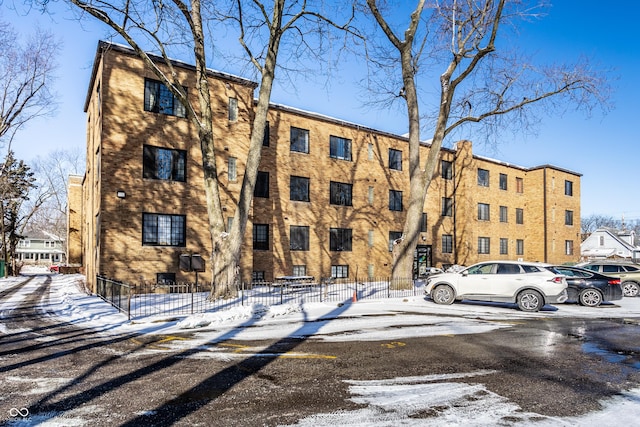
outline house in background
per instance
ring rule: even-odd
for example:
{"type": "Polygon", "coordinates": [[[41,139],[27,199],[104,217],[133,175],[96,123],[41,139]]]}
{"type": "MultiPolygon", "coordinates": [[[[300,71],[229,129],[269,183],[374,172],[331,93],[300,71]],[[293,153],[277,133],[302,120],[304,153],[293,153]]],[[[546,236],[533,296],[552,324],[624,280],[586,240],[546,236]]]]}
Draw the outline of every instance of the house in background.
{"type": "Polygon", "coordinates": [[[596,230],[581,243],[581,255],[583,259],[611,259],[613,258],[631,260],[635,262],[640,261],[640,247],[635,244],[635,231],[619,230],[604,227],[596,230]]]}
{"type": "Polygon", "coordinates": [[[43,231],[31,231],[24,238],[19,241],[16,250],[16,261],[21,262],[26,265],[49,265],[55,263],[61,263],[66,262],[66,258],[63,239],[50,233],[43,231]]]}

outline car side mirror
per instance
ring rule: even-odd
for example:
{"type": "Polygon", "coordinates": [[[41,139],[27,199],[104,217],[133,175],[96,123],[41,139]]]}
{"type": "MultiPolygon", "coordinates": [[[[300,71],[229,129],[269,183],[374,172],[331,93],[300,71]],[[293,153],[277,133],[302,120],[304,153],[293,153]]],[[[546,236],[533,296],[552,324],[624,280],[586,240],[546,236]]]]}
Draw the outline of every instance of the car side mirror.
{"type": "Polygon", "coordinates": [[[469,274],[467,270],[466,270],[462,272],[462,276],[465,277],[469,275],[467,274],[469,274]]]}

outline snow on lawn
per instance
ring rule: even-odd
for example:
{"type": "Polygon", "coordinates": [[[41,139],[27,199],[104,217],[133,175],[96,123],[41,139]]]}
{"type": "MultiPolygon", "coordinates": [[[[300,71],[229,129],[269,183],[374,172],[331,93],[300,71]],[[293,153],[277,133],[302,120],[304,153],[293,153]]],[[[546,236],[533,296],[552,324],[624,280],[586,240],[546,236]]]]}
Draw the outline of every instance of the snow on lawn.
{"type": "MultiPolygon", "coordinates": [[[[505,327],[522,319],[568,317],[597,318],[640,318],[640,298],[628,298],[596,308],[587,308],[572,304],[547,305],[540,313],[523,313],[512,304],[458,303],[448,306],[437,305],[422,297],[369,300],[343,304],[331,303],[286,304],[273,306],[251,305],[186,316],[150,316],[132,321],[99,298],[82,292],[83,275],[40,275],[33,278],[23,290],[15,293],[0,303],[0,320],[23,300],[27,294],[43,284],[46,276],[52,279],[50,296],[41,308],[42,312],[78,326],[93,328],[100,333],[176,334],[190,332],[189,339],[171,341],[169,347],[176,350],[200,347],[204,344],[229,340],[274,340],[290,337],[308,337],[315,340],[372,340],[389,341],[418,336],[479,333],[505,327]]],[[[315,415],[299,421],[298,426],[376,426],[454,426],[458,425],[473,426],[499,425],[572,426],[610,425],[634,425],[640,417],[640,389],[635,389],[602,402],[604,410],[579,417],[555,418],[524,412],[513,402],[488,390],[481,384],[459,382],[466,377],[480,377],[492,372],[479,371],[457,374],[361,381],[348,381],[353,401],[367,406],[362,409],[315,415]]],[[[249,352],[217,354],[207,345],[207,351],[195,352],[196,357],[247,357],[249,352]]],[[[27,278],[0,279],[0,292],[9,289],[27,278]]],[[[60,424],[56,424],[56,416],[49,417],[47,425],[71,425],[68,412],[60,424]]],[[[76,414],[81,425],[82,415],[76,414]]],[[[0,334],[5,332],[0,325],[0,334]]]]}

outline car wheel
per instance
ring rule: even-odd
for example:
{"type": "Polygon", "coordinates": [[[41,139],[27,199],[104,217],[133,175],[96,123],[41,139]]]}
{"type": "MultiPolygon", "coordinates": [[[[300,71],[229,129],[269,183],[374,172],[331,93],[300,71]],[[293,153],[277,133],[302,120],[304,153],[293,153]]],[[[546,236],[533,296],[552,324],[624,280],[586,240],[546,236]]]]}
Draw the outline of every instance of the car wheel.
{"type": "Polygon", "coordinates": [[[625,297],[634,297],[638,295],[640,289],[639,285],[635,282],[629,281],[622,283],[623,293],[625,297]]]}
{"type": "Polygon", "coordinates": [[[580,293],[579,298],[579,304],[590,307],[596,307],[600,305],[603,299],[602,294],[598,290],[592,289],[586,289],[580,293]]]}
{"type": "Polygon", "coordinates": [[[438,285],[433,289],[431,294],[431,298],[435,303],[440,304],[448,304],[446,305],[452,304],[455,299],[455,294],[451,286],[447,285],[438,285]]]}
{"type": "Polygon", "coordinates": [[[540,310],[544,305],[544,301],[541,294],[534,290],[526,290],[517,295],[517,303],[520,310],[528,312],[536,312],[540,310]]]}

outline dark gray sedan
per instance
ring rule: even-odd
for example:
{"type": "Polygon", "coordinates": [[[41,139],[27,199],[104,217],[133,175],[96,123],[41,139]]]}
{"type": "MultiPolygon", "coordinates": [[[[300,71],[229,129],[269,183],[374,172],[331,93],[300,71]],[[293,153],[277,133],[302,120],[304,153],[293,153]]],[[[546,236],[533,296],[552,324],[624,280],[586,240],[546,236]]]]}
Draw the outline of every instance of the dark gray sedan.
{"type": "Polygon", "coordinates": [[[611,301],[623,299],[623,295],[620,278],[607,276],[596,272],[577,267],[560,265],[548,267],[552,272],[566,276],[567,285],[568,301],[576,301],[582,305],[592,307],[597,307],[604,301],[611,301]]]}

